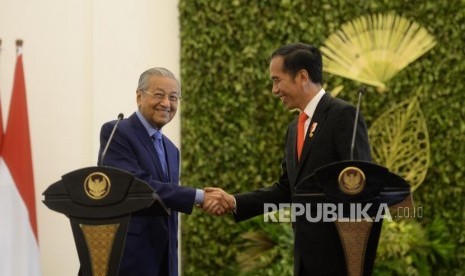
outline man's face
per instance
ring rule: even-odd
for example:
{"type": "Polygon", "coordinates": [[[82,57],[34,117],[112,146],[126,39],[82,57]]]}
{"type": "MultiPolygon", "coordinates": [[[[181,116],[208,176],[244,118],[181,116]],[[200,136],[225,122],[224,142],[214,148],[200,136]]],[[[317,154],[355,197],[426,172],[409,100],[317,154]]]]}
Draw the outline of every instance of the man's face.
{"type": "Polygon", "coordinates": [[[270,77],[273,83],[272,91],[275,96],[279,97],[285,106],[290,110],[298,108],[302,109],[301,105],[305,102],[303,98],[303,88],[301,80],[298,73],[294,78],[288,73],[283,72],[283,56],[275,56],[270,62],[270,77]]]}
{"type": "Polygon", "coordinates": [[[158,76],[151,76],[149,80],[147,89],[143,91],[137,91],[137,101],[138,109],[147,121],[154,127],[160,129],[165,125],[172,120],[176,113],[178,105],[178,101],[173,99],[179,98],[180,92],[176,80],[168,77],[158,76]]]}

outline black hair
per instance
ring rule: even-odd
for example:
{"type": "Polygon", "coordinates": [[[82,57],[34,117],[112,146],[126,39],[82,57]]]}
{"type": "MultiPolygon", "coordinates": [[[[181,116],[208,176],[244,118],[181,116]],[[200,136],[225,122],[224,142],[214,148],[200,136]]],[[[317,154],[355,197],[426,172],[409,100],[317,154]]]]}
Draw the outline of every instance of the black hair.
{"type": "Polygon", "coordinates": [[[300,42],[282,46],[273,52],[271,56],[271,59],[277,56],[283,56],[283,72],[288,73],[294,78],[298,72],[303,69],[307,71],[312,82],[322,84],[322,57],[319,49],[309,44],[300,43],[300,42]]]}

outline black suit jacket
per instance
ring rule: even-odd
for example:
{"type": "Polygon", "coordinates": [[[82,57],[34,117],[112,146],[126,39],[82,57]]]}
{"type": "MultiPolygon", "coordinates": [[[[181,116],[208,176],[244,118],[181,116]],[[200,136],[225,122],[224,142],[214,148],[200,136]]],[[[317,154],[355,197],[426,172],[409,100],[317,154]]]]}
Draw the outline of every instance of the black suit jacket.
{"type": "MultiPolygon", "coordinates": [[[[271,203],[276,204],[293,202],[294,189],[296,184],[322,166],[335,162],[350,159],[350,149],[356,110],[355,107],[340,99],[332,97],[326,93],[319,102],[309,125],[301,156],[301,161],[297,160],[296,146],[297,118],[290,124],[287,131],[284,157],[282,163],[282,174],[278,181],[271,186],[250,192],[235,195],[237,207],[235,217],[236,221],[241,221],[264,213],[264,203],[271,203]],[[315,122],[316,124],[312,137],[309,136],[315,122]]],[[[295,240],[294,245],[294,275],[344,275],[346,270],[343,250],[339,240],[336,228],[332,222],[319,222],[308,224],[304,227],[294,227],[295,240]]],[[[354,159],[359,160],[371,161],[371,157],[366,124],[360,114],[354,150],[354,159]]]]}

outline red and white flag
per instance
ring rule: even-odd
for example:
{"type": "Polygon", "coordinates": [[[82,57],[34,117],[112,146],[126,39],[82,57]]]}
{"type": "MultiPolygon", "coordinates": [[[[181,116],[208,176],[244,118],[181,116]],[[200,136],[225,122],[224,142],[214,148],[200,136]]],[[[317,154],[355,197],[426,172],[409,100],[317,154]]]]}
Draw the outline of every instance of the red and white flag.
{"type": "Polygon", "coordinates": [[[3,141],[4,130],[3,126],[2,109],[1,102],[1,98],[0,101],[0,159],[1,157],[3,141]]]}
{"type": "Polygon", "coordinates": [[[0,275],[11,276],[21,276],[40,275],[39,254],[34,182],[33,177],[31,149],[29,130],[25,83],[22,59],[22,50],[19,46],[16,64],[12,95],[3,143],[0,160],[0,275]]]}

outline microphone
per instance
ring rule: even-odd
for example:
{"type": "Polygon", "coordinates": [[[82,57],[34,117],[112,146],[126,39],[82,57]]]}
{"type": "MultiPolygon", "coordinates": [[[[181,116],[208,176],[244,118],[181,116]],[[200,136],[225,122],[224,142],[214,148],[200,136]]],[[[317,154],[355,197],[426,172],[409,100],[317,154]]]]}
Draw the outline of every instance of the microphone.
{"type": "Polygon", "coordinates": [[[352,161],[354,160],[353,155],[355,142],[356,134],[358,123],[358,119],[360,111],[360,109],[361,99],[366,90],[366,88],[365,86],[361,86],[358,92],[359,94],[358,101],[356,109],[355,121],[354,122],[353,132],[351,144],[350,153],[350,160],[352,161]]]}
{"type": "Polygon", "coordinates": [[[116,122],[116,123],[113,128],[109,138],[106,144],[103,152],[102,152],[99,164],[99,166],[103,166],[103,162],[109,146],[113,138],[115,132],[119,123],[124,117],[123,113],[119,113],[118,118],[118,119],[116,122]]]}

